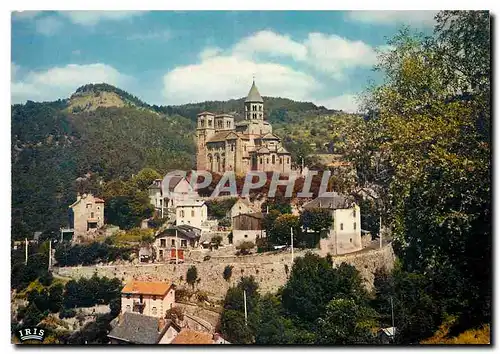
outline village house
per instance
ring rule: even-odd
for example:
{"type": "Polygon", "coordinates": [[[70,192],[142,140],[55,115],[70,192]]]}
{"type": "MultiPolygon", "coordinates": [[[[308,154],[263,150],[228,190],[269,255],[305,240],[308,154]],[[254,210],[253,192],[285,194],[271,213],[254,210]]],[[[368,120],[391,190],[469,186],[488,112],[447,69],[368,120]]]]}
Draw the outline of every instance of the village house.
{"type": "Polygon", "coordinates": [[[199,229],[202,229],[207,227],[205,223],[208,218],[208,213],[207,206],[204,201],[200,200],[186,200],[182,201],[179,201],[176,206],[176,214],[175,223],[177,226],[182,225],[186,225],[193,226],[199,229]]]}
{"type": "Polygon", "coordinates": [[[175,337],[181,332],[181,328],[171,320],[168,319],[149,316],[128,312],[121,314],[111,323],[112,329],[108,335],[111,344],[141,344],[145,345],[152,344],[170,344],[175,337]]]}
{"type": "Polygon", "coordinates": [[[187,225],[180,225],[165,229],[156,236],[153,247],[154,247],[157,262],[170,261],[172,250],[178,249],[184,250],[191,249],[198,247],[201,234],[201,229],[187,225]]]}
{"type": "Polygon", "coordinates": [[[235,217],[241,214],[253,213],[257,211],[253,206],[249,200],[248,198],[239,198],[228,211],[226,214],[226,218],[227,217],[232,221],[234,217],[235,217]]]}
{"type": "Polygon", "coordinates": [[[255,212],[253,213],[248,213],[240,214],[236,216],[232,219],[233,228],[232,233],[232,240],[229,241],[237,246],[242,242],[247,241],[256,242],[257,238],[267,237],[263,225],[263,221],[264,215],[260,212],[255,212]]]}
{"type": "Polygon", "coordinates": [[[175,290],[172,284],[164,282],[151,282],[132,280],[126,284],[121,293],[121,312],[124,313],[131,312],[143,315],[156,317],[160,318],[165,316],[166,311],[172,308],[175,301],[175,290]]]}
{"type": "Polygon", "coordinates": [[[199,198],[198,194],[189,183],[185,177],[168,174],[162,179],[153,180],[153,183],[149,186],[148,191],[151,204],[155,207],[155,210],[160,217],[166,217],[170,214],[175,214],[175,209],[178,203],[178,202],[188,200],[195,200],[199,198]]]}
{"type": "Polygon", "coordinates": [[[216,114],[209,112],[198,113],[196,134],[197,148],[197,169],[221,173],[231,171],[237,174],[244,174],[251,170],[264,171],[274,171],[286,174],[291,173],[291,155],[283,146],[280,138],[272,133],[272,126],[265,118],[264,102],[254,82],[253,83],[244,104],[244,120],[235,123],[233,115],[226,114],[216,114]]]}
{"type": "Polygon", "coordinates": [[[104,226],[104,209],[105,203],[102,199],[95,197],[91,194],[84,194],[82,195],[78,194],[77,199],[74,203],[69,206],[70,210],[70,229],[73,229],[74,237],[79,238],[86,238],[96,233],[98,229],[104,226]]]}
{"type": "Polygon", "coordinates": [[[332,197],[323,195],[304,205],[303,209],[323,209],[328,210],[332,218],[332,223],[331,227],[328,231],[328,237],[320,240],[320,249],[323,254],[329,253],[333,255],[339,255],[358,251],[363,248],[361,236],[361,219],[359,206],[353,201],[346,197],[335,193],[332,197]]]}

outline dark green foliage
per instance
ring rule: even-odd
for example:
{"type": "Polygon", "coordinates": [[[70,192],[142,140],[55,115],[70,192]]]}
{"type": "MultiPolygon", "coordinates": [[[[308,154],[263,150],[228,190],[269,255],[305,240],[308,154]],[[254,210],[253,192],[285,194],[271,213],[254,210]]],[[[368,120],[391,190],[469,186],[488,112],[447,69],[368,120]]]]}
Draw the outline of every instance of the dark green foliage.
{"type": "Polygon", "coordinates": [[[232,275],[233,266],[229,265],[226,265],[223,272],[223,278],[227,281],[229,281],[232,275]]]}
{"type": "Polygon", "coordinates": [[[34,303],[30,303],[26,310],[26,311],[22,320],[23,322],[23,326],[28,327],[33,327],[37,325],[43,318],[44,316],[43,314],[37,307],[34,303]]]}
{"type": "Polygon", "coordinates": [[[95,275],[89,279],[82,278],[77,281],[73,280],[69,281],[65,286],[64,305],[66,308],[81,307],[88,307],[100,304],[109,304],[111,300],[119,298],[121,292],[122,284],[117,278],[111,279],[104,277],[100,278],[95,275]]]}
{"type": "Polygon", "coordinates": [[[316,209],[306,209],[302,212],[300,216],[300,220],[301,224],[304,228],[312,230],[318,233],[322,231],[330,228],[333,222],[332,217],[327,209],[318,208],[316,209]]]}
{"type": "Polygon", "coordinates": [[[198,278],[198,275],[196,266],[192,266],[187,270],[186,277],[186,282],[192,286],[194,289],[194,285],[198,278]]]}
{"type": "Polygon", "coordinates": [[[262,212],[266,212],[266,214],[268,210],[270,214],[273,211],[277,211],[281,214],[288,214],[292,213],[292,210],[289,198],[288,200],[283,198],[273,198],[275,199],[271,199],[265,200],[267,201],[262,204],[262,212]]]}
{"type": "Polygon", "coordinates": [[[237,198],[228,198],[230,199],[216,200],[210,200],[206,202],[207,206],[207,212],[209,217],[217,219],[221,219],[225,218],[227,213],[231,208],[237,200],[237,198]]]}
{"type": "Polygon", "coordinates": [[[76,311],[77,310],[73,309],[62,308],[59,314],[59,316],[61,319],[68,318],[72,318],[76,316],[76,311]]]}
{"type": "Polygon", "coordinates": [[[246,255],[250,253],[251,251],[255,246],[255,245],[253,242],[249,241],[243,241],[236,246],[236,250],[237,249],[239,254],[246,255]]]}
{"type": "Polygon", "coordinates": [[[67,340],[66,344],[80,345],[83,344],[105,344],[109,342],[107,335],[111,330],[110,322],[115,318],[110,314],[106,314],[97,316],[96,320],[87,324],[79,331],[72,334],[67,340]]]}
{"type": "Polygon", "coordinates": [[[127,230],[139,226],[141,221],[153,215],[153,206],[149,205],[149,201],[146,196],[141,197],[137,196],[118,196],[109,200],[105,209],[105,215],[107,223],[118,226],[122,229],[127,230]]]}
{"type": "Polygon", "coordinates": [[[317,320],[316,343],[322,345],[340,345],[373,344],[377,342],[372,330],[378,326],[375,319],[377,315],[375,311],[369,307],[357,303],[353,299],[335,298],[326,306],[326,313],[317,320]]]}
{"type": "Polygon", "coordinates": [[[90,244],[79,244],[72,246],[69,244],[61,244],[56,248],[54,257],[60,266],[90,265],[102,262],[110,262],[119,259],[128,260],[130,254],[133,250],[130,248],[121,248],[110,246],[106,243],[99,243],[95,242],[90,244]]]}
{"type": "Polygon", "coordinates": [[[314,254],[308,253],[303,257],[297,258],[294,263],[289,280],[283,289],[283,306],[292,317],[298,319],[302,326],[312,326],[316,319],[324,314],[327,305],[334,297],[352,299],[358,302],[362,302],[366,300],[367,295],[362,283],[359,273],[354,267],[343,263],[337,268],[333,269],[325,258],[321,258],[314,254]]]}

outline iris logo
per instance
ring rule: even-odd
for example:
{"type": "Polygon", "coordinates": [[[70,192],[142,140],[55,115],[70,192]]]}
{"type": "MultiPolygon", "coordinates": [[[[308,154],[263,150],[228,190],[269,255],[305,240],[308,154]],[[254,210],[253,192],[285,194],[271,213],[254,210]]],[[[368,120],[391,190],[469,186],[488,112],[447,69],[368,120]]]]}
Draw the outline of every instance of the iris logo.
{"type": "Polygon", "coordinates": [[[20,330],[17,331],[17,335],[21,341],[22,342],[28,341],[31,340],[36,340],[42,342],[43,342],[46,332],[44,329],[33,327],[29,328],[24,328],[20,330]]]}

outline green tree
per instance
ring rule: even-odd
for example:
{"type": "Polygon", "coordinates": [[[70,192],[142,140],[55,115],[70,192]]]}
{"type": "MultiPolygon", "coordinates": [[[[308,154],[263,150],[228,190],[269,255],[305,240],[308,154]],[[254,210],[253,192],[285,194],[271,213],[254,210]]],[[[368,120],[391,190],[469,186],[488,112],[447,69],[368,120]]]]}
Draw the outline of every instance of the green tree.
{"type": "Polygon", "coordinates": [[[280,214],[274,221],[271,228],[267,234],[267,237],[272,245],[289,245],[291,236],[291,229],[293,229],[294,239],[295,245],[300,232],[299,217],[291,214],[280,214]]]}
{"type": "Polygon", "coordinates": [[[341,345],[372,344],[376,343],[376,338],[372,332],[377,326],[376,318],[377,314],[370,307],[359,305],[354,299],[336,298],[327,303],[325,315],[317,319],[317,344],[328,345],[341,345]]]}
{"type": "Polygon", "coordinates": [[[226,265],[225,269],[224,267],[223,276],[224,280],[229,281],[232,275],[233,266],[229,265],[226,265]]]}
{"type": "Polygon", "coordinates": [[[132,182],[134,186],[138,189],[143,191],[147,191],[148,187],[152,184],[153,181],[157,179],[161,179],[162,177],[157,171],[151,168],[143,168],[132,178],[132,182]]]}
{"type": "MultiPolygon", "coordinates": [[[[330,214],[329,210],[320,208],[316,208],[314,209],[305,209],[301,212],[300,217],[300,224],[306,231],[311,230],[316,233],[314,240],[310,240],[305,234],[303,237],[303,242],[308,243],[310,247],[315,247],[318,242],[322,236],[321,232],[328,230],[332,226],[333,220],[332,216],[330,214]]],[[[322,237],[327,237],[326,233],[322,237]]]]}
{"type": "Polygon", "coordinates": [[[244,241],[237,245],[236,247],[237,251],[238,249],[240,253],[244,255],[249,254],[251,250],[255,247],[255,244],[253,242],[249,241],[244,241]]]}
{"type": "Polygon", "coordinates": [[[188,268],[186,276],[186,282],[192,286],[193,288],[193,290],[197,279],[198,279],[198,275],[196,266],[192,266],[188,268]]]}

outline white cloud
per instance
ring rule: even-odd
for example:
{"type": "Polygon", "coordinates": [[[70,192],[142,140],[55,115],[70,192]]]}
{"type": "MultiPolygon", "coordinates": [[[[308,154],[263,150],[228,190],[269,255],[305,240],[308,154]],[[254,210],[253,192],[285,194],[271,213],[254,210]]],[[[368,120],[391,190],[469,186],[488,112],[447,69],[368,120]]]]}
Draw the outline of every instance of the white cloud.
{"type": "Polygon", "coordinates": [[[218,47],[206,47],[199,55],[199,57],[202,61],[216,56],[222,53],[222,49],[218,47]]]}
{"type": "Polygon", "coordinates": [[[414,11],[395,11],[381,10],[379,11],[354,11],[348,12],[346,16],[348,20],[366,23],[370,23],[384,25],[404,24],[418,26],[433,26],[435,23],[434,17],[438,11],[427,10],[427,11],[418,10],[414,11]]]}
{"type": "Polygon", "coordinates": [[[275,33],[271,31],[262,31],[254,34],[243,39],[232,48],[232,55],[239,56],[245,58],[257,58],[259,54],[265,54],[275,57],[281,57],[285,56],[293,58],[297,62],[304,63],[324,73],[327,73],[337,80],[343,79],[345,70],[356,67],[371,67],[376,61],[376,53],[373,47],[361,41],[354,41],[335,35],[329,35],[321,33],[310,33],[307,38],[302,42],[295,41],[288,36],[275,33]]]}
{"type": "Polygon", "coordinates": [[[357,95],[351,94],[346,94],[342,95],[320,100],[316,100],[315,103],[320,106],[324,106],[329,109],[342,110],[346,112],[353,113],[357,113],[359,109],[358,100],[357,95]]]}
{"type": "Polygon", "coordinates": [[[310,33],[306,41],[306,45],[308,49],[308,62],[316,68],[332,75],[337,79],[343,79],[345,69],[357,67],[369,67],[376,63],[376,52],[372,47],[361,41],[351,41],[336,35],[327,35],[320,33],[310,33]]]}
{"type": "Polygon", "coordinates": [[[294,70],[287,66],[270,63],[257,63],[251,60],[233,56],[216,56],[204,60],[199,64],[179,67],[167,73],[163,78],[164,84],[163,93],[168,104],[178,104],[211,100],[223,100],[231,98],[239,98],[245,96],[251,84],[250,80],[252,76],[256,74],[259,89],[264,95],[285,97],[297,100],[303,100],[314,90],[320,87],[319,83],[312,77],[304,73],[294,70]]]}
{"type": "Polygon", "coordinates": [[[60,21],[57,17],[53,16],[48,16],[36,19],[35,24],[36,32],[43,35],[47,36],[51,36],[59,32],[61,29],[63,25],[62,21],[60,21]]]}
{"type": "Polygon", "coordinates": [[[251,36],[245,38],[236,44],[233,48],[233,54],[251,58],[254,54],[263,53],[276,57],[283,56],[288,56],[292,57],[296,60],[305,60],[307,56],[307,49],[304,45],[293,40],[289,36],[277,34],[271,31],[260,31],[251,36]]]}
{"type": "Polygon", "coordinates": [[[64,16],[70,19],[70,21],[76,24],[87,26],[91,26],[95,25],[101,21],[110,20],[118,21],[141,15],[145,13],[145,11],[60,11],[59,13],[64,16]]]}
{"type": "Polygon", "coordinates": [[[172,34],[171,31],[167,30],[162,30],[164,31],[151,31],[143,33],[137,33],[129,35],[125,38],[128,40],[164,40],[164,41],[168,40],[172,38],[172,34]]]}
{"type": "Polygon", "coordinates": [[[20,68],[19,65],[15,64],[16,63],[11,63],[11,81],[13,81],[18,73],[20,68]]]}
{"type": "Polygon", "coordinates": [[[12,78],[11,83],[11,95],[12,103],[22,103],[27,100],[40,101],[50,101],[68,97],[80,86],[90,83],[106,83],[122,87],[132,79],[128,76],[123,74],[114,68],[108,65],[99,63],[85,65],[71,64],[61,67],[56,67],[43,71],[31,71],[22,77],[18,77],[17,73],[20,68],[15,64],[13,64],[15,74],[12,78]]]}
{"type": "Polygon", "coordinates": [[[77,49],[75,51],[74,49],[71,53],[72,55],[79,56],[81,55],[81,50],[77,49]]]}

